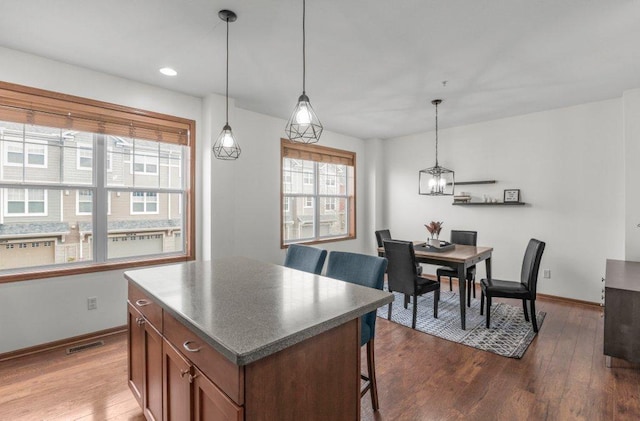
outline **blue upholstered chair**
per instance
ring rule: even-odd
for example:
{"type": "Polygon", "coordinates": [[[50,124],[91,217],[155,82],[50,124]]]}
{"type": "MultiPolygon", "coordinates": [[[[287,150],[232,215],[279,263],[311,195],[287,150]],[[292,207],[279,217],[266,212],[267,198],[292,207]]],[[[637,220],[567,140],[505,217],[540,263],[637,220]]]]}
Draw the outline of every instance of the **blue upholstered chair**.
{"type": "Polygon", "coordinates": [[[284,263],[284,266],[295,269],[316,274],[320,274],[322,270],[328,251],[312,247],[295,244],[291,244],[288,248],[284,263]]]}
{"type": "MultiPolygon", "coordinates": [[[[387,259],[378,257],[346,252],[330,252],[326,276],[347,282],[381,290],[383,289],[384,275],[387,265],[387,259]]],[[[376,314],[376,310],[361,316],[361,346],[367,345],[367,360],[368,376],[360,375],[368,383],[361,392],[361,396],[371,389],[371,396],[372,406],[375,412],[379,409],[375,370],[374,345],[376,314]]]]}

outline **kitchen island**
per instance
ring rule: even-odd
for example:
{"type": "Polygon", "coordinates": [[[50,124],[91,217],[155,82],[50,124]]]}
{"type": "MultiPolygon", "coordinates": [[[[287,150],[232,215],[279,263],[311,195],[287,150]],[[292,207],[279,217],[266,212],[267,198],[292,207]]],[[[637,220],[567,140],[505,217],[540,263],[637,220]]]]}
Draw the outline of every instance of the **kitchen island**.
{"type": "Polygon", "coordinates": [[[205,262],[193,262],[128,271],[124,274],[129,282],[129,385],[149,420],[301,420],[358,420],[360,415],[360,316],[392,301],[393,297],[389,293],[242,257],[234,257],[205,262]]]}

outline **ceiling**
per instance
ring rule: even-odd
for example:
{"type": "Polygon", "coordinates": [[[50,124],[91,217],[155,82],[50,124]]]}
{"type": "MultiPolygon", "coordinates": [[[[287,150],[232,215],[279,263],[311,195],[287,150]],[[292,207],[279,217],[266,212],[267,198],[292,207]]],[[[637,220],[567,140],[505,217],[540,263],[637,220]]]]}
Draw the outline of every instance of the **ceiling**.
{"type": "MultiPolygon", "coordinates": [[[[434,111],[430,101],[441,96],[445,102],[439,107],[440,127],[444,128],[617,97],[625,90],[640,87],[640,1],[634,0],[375,0],[307,0],[307,94],[326,129],[362,138],[390,138],[434,129],[434,111]]],[[[79,66],[201,97],[212,93],[225,94],[225,23],[216,16],[219,10],[227,8],[237,12],[238,20],[230,25],[230,94],[240,108],[287,119],[302,90],[302,0],[118,0],[98,1],[76,0],[2,0],[0,19],[0,45],[79,66]],[[172,79],[158,73],[159,67],[171,66],[180,73],[172,79]]]]}

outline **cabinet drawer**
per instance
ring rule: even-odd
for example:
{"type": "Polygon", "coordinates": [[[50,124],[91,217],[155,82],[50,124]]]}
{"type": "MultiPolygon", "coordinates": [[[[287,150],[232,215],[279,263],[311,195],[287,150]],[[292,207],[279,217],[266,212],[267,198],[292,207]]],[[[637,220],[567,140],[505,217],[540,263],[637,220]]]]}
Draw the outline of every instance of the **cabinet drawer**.
{"type": "Polygon", "coordinates": [[[128,284],[128,299],[132,306],[145,316],[144,317],[160,332],[163,331],[162,309],[158,304],[148,297],[145,293],[130,282],[128,284]]]}
{"type": "Polygon", "coordinates": [[[233,363],[202,340],[195,334],[168,313],[164,312],[163,316],[164,330],[164,335],[173,346],[177,349],[224,392],[229,397],[238,405],[243,405],[244,401],[244,395],[242,391],[244,387],[244,370],[233,363]]]}

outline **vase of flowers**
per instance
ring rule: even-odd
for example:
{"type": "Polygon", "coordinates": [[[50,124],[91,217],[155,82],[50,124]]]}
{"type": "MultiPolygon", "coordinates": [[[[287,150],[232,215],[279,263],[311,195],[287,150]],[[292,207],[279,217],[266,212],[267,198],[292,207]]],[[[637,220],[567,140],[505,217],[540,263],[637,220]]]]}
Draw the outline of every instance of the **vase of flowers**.
{"type": "Polygon", "coordinates": [[[439,235],[441,231],[443,223],[442,221],[432,221],[428,224],[424,224],[430,234],[431,238],[429,243],[432,245],[439,246],[439,235]]]}

